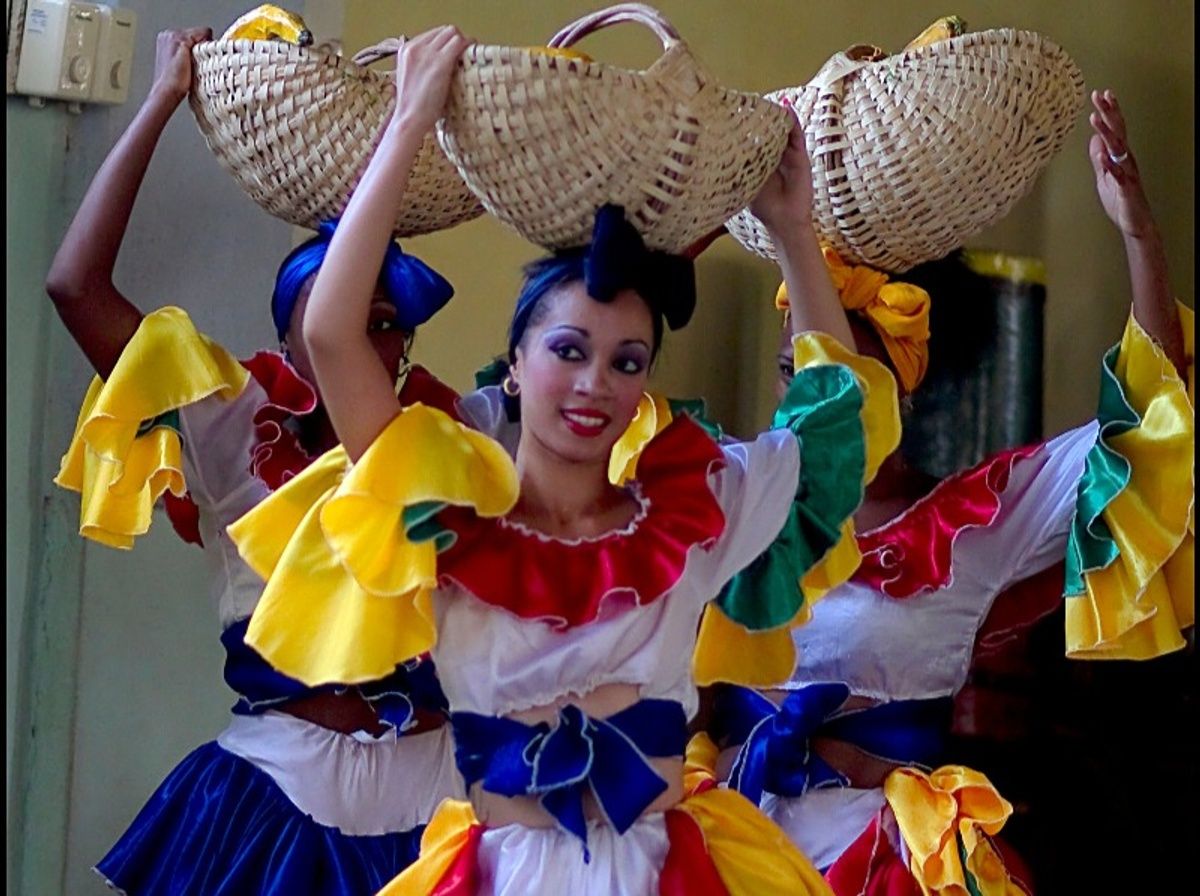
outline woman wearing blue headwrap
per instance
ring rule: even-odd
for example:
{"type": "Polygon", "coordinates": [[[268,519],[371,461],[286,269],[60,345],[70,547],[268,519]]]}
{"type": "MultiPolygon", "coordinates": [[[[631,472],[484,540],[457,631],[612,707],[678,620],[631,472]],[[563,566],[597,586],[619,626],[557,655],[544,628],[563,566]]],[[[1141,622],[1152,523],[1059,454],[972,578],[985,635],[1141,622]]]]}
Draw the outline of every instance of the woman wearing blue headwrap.
{"type": "Polygon", "coordinates": [[[747,443],[718,444],[686,414],[667,422],[645,402],[645,385],[665,329],[684,326],[696,303],[692,264],[684,258],[649,251],[619,206],[598,209],[591,242],[532,264],[514,314],[502,384],[463,400],[462,424],[426,407],[402,408],[391,391],[390,372],[365,350],[372,267],[381,258],[417,149],[440,114],[466,40],[450,26],[412,38],[397,51],[397,108],[347,210],[314,286],[302,330],[335,427],[354,466],[343,476],[311,467],[228,529],[244,559],[268,581],[246,637],[278,670],[311,684],[370,676],[405,657],[431,650],[448,699],[459,767],[471,800],[445,802],[427,828],[418,862],[384,889],[384,893],[726,894],[829,892],[817,871],[747,799],[730,790],[692,791],[685,778],[684,748],[698,699],[692,657],[699,630],[785,629],[802,612],[795,602],[767,606],[744,592],[717,608],[713,593],[788,528],[787,551],[797,576],[821,562],[860,499],[874,421],[895,419],[895,391],[887,372],[850,352],[851,336],[810,226],[811,174],[799,129],[753,209],[781,241],[785,276],[807,300],[794,314],[798,372],[772,430],[747,443]],[[645,434],[630,456],[631,478],[612,477],[613,448],[631,431],[645,434]]]}
{"type": "MultiPolygon", "coordinates": [[[[167,307],[144,316],[112,283],[113,270],[138,189],[160,134],[191,84],[191,47],[211,36],[206,28],[159,35],[154,85],[141,109],[94,179],[54,259],[46,287],[63,321],[98,372],[57,482],[82,493],[81,533],[106,545],[127,548],[149,527],[154,500],[162,494],[175,527],[212,556],[225,656],[225,681],[239,695],[229,728],[178,764],[97,869],[113,887],[130,894],[356,894],[373,892],[415,858],[422,828],[441,798],[462,792],[452,757],[443,697],[429,662],[400,663],[374,677],[312,688],[273,670],[244,640],[247,622],[264,586],[224,536],[224,527],[312,463],[336,463],[335,436],[316,390],[301,325],[310,290],[335,231],[333,222],[287,256],[280,268],[270,307],[284,353],[262,351],[243,364],[195,330],[184,311],[167,307]]],[[[449,283],[388,241],[366,319],[364,350],[394,378],[401,403],[421,402],[455,414],[454,393],[405,359],[413,331],[451,298],[449,283]]]]}

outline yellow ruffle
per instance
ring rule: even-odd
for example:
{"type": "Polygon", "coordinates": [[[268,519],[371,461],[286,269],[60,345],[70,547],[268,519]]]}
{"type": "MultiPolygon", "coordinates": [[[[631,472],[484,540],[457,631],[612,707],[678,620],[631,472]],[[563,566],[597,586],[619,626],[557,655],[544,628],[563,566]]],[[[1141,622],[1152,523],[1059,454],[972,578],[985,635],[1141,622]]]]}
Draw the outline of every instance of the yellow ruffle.
{"type": "Polygon", "coordinates": [[[94,378],[85,397],[69,447],[54,483],[81,494],[80,534],[110,547],[130,549],[136,537],[148,531],[154,504],[166,489],[179,496],[185,492],[180,434],[164,424],[138,435],[142,424],[214,394],[228,400],[239,395],[250,374],[231,355],[196,330],[185,311],[168,306],[145,316],[106,381],[94,378]]]}
{"type": "MultiPolygon", "coordinates": [[[[831,590],[849,580],[861,561],[852,518],[843,522],[840,540],[802,577],[801,584],[805,599],[796,616],[787,625],[763,631],[749,631],[731,620],[713,604],[704,609],[693,659],[693,676],[701,686],[726,681],[749,687],[772,687],[790,679],[797,659],[791,630],[809,621],[812,604],[831,590]]],[[[872,481],[886,457],[898,447],[901,433],[896,382],[890,371],[877,361],[853,353],[834,338],[819,332],[808,332],[793,338],[795,370],[817,365],[838,364],[846,366],[855,374],[863,393],[862,421],[864,430],[865,460],[864,486],[872,481]]]]}
{"type": "Polygon", "coordinates": [[[707,850],[722,881],[731,896],[760,896],[764,894],[832,894],[832,890],[818,871],[781,830],[741,794],[724,788],[715,788],[686,798],[677,806],[697,823],[703,834],[707,850]]]}
{"type": "Polygon", "coordinates": [[[611,483],[619,486],[636,477],[637,460],[649,442],[671,422],[673,416],[666,397],[644,392],[631,423],[611,449],[608,476],[611,483]]]}
{"type": "Polygon", "coordinates": [[[468,842],[469,829],[479,823],[470,802],[446,799],[441,802],[422,835],[419,858],[378,892],[377,896],[410,896],[432,893],[468,842]]]}
{"type": "Polygon", "coordinates": [[[994,835],[1002,828],[1012,812],[1012,805],[1003,799],[985,776],[966,767],[953,765],[940,768],[929,774],[910,768],[898,769],[889,774],[884,784],[884,793],[910,854],[910,869],[925,894],[940,896],[968,896],[967,873],[971,875],[981,896],[1025,896],[1025,891],[1008,875],[1002,860],[984,834],[994,835]]]}
{"type": "Polygon", "coordinates": [[[1179,304],[1188,361],[1188,381],[1186,385],[1156,342],[1130,317],[1120,347],[1115,371],[1127,400],[1142,420],[1140,425],[1109,439],[1109,445],[1131,463],[1131,480],[1104,510],[1103,517],[1120,550],[1120,556],[1106,567],[1084,574],[1087,594],[1066,598],[1067,656],[1090,659],[1146,659],[1183,648],[1186,643],[1180,631],[1194,624],[1194,320],[1191,310],[1179,304]]]}
{"type": "Polygon", "coordinates": [[[684,770],[684,794],[694,794],[702,787],[716,784],[716,765],[721,751],[706,732],[701,731],[691,737],[685,749],[684,770]]]}
{"type": "Polygon", "coordinates": [[[228,528],[244,560],[268,582],[248,626],[246,642],[283,673],[310,685],[371,681],[387,675],[400,662],[427,652],[437,640],[430,597],[436,581],[436,547],[432,541],[412,542],[407,538],[402,517],[405,508],[428,501],[472,507],[481,516],[502,516],[516,503],[517,472],[501,445],[455,422],[442,412],[417,403],[399,413],[352,468],[343,449],[333,449],[228,528]]]}

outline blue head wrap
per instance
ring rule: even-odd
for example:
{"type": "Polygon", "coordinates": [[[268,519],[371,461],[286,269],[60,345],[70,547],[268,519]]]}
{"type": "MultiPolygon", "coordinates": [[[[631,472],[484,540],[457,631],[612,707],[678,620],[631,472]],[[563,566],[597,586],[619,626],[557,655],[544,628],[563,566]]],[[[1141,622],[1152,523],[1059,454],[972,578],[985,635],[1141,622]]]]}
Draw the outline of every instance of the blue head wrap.
{"type": "MultiPolygon", "coordinates": [[[[427,321],[450,300],[454,287],[439,274],[416,257],[403,253],[398,244],[392,240],[388,246],[380,273],[386,293],[397,309],[396,325],[406,332],[411,332],[427,321]]],[[[294,249],[282,262],[277,275],[271,305],[272,317],[280,340],[284,339],[289,328],[293,311],[304,283],[320,269],[337,225],[336,219],[321,223],[317,235],[294,249]]]]}

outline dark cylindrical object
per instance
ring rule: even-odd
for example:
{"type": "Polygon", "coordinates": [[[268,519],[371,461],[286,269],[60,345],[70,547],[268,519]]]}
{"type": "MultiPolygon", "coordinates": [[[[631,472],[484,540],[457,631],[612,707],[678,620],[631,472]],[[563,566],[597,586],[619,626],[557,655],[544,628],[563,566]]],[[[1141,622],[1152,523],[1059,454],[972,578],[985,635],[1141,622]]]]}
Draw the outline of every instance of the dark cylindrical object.
{"type": "Polygon", "coordinates": [[[938,479],[975,464],[995,451],[1039,440],[1042,435],[1042,395],[1045,285],[1042,261],[991,252],[968,251],[914,270],[912,280],[930,291],[932,303],[929,375],[906,404],[902,448],[909,463],[938,479]]]}

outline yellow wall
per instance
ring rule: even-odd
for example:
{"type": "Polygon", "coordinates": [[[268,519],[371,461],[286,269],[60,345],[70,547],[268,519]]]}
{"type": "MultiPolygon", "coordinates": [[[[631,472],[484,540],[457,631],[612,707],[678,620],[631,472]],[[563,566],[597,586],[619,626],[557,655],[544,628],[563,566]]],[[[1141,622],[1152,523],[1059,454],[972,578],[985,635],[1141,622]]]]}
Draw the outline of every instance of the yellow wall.
{"type": "MultiPolygon", "coordinates": [[[[732,87],[762,91],[806,81],[834,51],[865,41],[896,51],[934,18],[954,11],[974,30],[1008,26],[1039,30],[1064,46],[1080,65],[1088,86],[1112,86],[1126,111],[1134,147],[1166,240],[1174,288],[1190,305],[1194,281],[1194,118],[1193,5],[1180,0],[1045,3],[1038,0],[944,0],[812,2],[761,0],[737,4],[723,0],[660,0],[659,5],[713,74],[732,87]]],[[[1088,129],[1083,115],[1061,154],[1008,218],[970,244],[1041,256],[1047,261],[1046,430],[1052,432],[1089,417],[1094,406],[1100,355],[1119,335],[1129,302],[1120,240],[1096,202],[1086,148],[1088,129]]],[[[775,270],[725,238],[699,260],[700,310],[688,330],[669,339],[656,384],[673,395],[705,394],[719,420],[746,433],[767,419],[776,318],[770,307],[775,270]]],[[[417,356],[460,389],[469,386],[471,373],[487,355],[498,353],[519,280],[517,267],[539,251],[486,217],[448,232],[410,241],[410,248],[452,278],[459,292],[455,300],[419,337],[417,356]]],[[[545,40],[564,23],[600,5],[586,0],[437,0],[345,0],[344,42],[348,53],[393,33],[412,33],[450,21],[481,42],[525,45],[545,40]]],[[[623,25],[587,41],[585,47],[595,58],[642,68],[656,57],[656,41],[639,26],[623,25]]]]}

